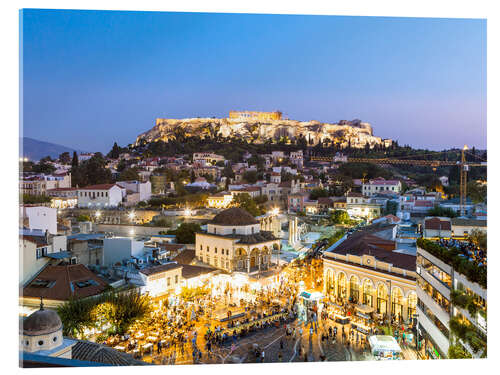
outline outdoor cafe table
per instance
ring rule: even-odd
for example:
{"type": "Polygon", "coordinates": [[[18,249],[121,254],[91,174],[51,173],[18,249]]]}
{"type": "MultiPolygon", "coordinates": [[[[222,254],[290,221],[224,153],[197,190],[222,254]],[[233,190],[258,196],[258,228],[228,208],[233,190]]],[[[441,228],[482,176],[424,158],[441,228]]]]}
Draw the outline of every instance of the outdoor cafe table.
{"type": "Polygon", "coordinates": [[[149,341],[154,341],[158,340],[158,338],[154,336],[148,336],[146,340],[149,341]]]}
{"type": "Polygon", "coordinates": [[[153,347],[153,344],[152,343],[148,343],[146,344],[142,347],[146,353],[147,352],[153,347]]]}
{"type": "Polygon", "coordinates": [[[236,330],[240,330],[244,328],[246,328],[254,324],[268,322],[266,321],[277,319],[281,317],[286,315],[286,313],[278,313],[280,314],[271,315],[261,319],[248,322],[248,323],[241,324],[237,326],[231,328],[227,328],[222,331],[224,333],[230,334],[234,332],[236,330]]]}
{"type": "Polygon", "coordinates": [[[144,337],[144,333],[141,332],[137,334],[136,333],[135,338],[140,338],[144,337]]]}
{"type": "Polygon", "coordinates": [[[119,346],[115,346],[114,349],[121,351],[125,351],[126,348],[124,346],[118,345],[119,346]]]}

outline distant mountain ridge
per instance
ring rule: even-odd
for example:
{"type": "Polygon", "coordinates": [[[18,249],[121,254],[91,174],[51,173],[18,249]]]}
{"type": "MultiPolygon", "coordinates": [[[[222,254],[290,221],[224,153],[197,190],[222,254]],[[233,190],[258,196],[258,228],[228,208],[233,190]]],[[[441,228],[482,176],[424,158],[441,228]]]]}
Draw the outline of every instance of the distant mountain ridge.
{"type": "Polygon", "coordinates": [[[85,152],[84,151],[69,147],[48,142],[42,141],[27,137],[22,137],[24,138],[20,138],[20,157],[26,157],[30,160],[37,161],[44,157],[49,156],[52,158],[57,158],[60,154],[64,152],[68,152],[72,155],[75,150],[79,154],[85,152]]]}

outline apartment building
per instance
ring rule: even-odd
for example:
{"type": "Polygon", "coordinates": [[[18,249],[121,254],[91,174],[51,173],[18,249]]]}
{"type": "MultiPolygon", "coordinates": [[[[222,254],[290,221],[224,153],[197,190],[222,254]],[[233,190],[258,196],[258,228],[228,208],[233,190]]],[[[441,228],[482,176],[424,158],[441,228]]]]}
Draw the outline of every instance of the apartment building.
{"type": "MultiPolygon", "coordinates": [[[[486,323],[486,283],[471,281],[471,272],[467,275],[461,273],[451,265],[452,261],[444,259],[451,259],[458,255],[453,255],[447,258],[443,254],[447,252],[436,242],[428,240],[418,240],[417,247],[416,271],[417,275],[417,306],[416,310],[418,318],[417,330],[421,347],[421,355],[428,359],[445,358],[458,358],[454,353],[458,347],[473,358],[480,358],[485,351],[487,330],[486,323]]],[[[483,272],[477,267],[472,267],[473,272],[483,272]]],[[[469,259],[463,259],[462,262],[469,262],[469,259]]]]}

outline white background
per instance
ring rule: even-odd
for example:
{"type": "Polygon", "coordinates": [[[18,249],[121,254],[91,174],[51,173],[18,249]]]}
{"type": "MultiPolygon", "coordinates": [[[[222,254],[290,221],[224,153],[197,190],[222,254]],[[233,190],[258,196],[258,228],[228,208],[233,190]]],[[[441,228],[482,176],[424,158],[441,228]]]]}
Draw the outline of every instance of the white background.
{"type": "Polygon", "coordinates": [[[150,374],[169,373],[182,374],[203,372],[203,374],[256,373],[307,373],[311,372],[361,374],[461,374],[498,373],[500,367],[498,345],[498,321],[494,318],[499,316],[499,259],[495,236],[498,223],[499,193],[498,168],[500,143],[499,98],[498,91],[500,63],[499,58],[499,34],[500,20],[499,1],[420,0],[416,1],[353,0],[347,1],[275,1],[249,0],[231,1],[215,0],[151,1],[147,0],[135,1],[122,0],[118,1],[15,1],[3,0],[0,13],[1,41],[0,47],[1,101],[1,158],[2,168],[0,228],[0,251],[3,262],[0,269],[3,305],[1,310],[0,353],[2,360],[2,373],[22,372],[32,374],[76,373],[115,374],[146,372],[150,374]],[[262,365],[222,365],[151,367],[108,368],[48,369],[22,370],[18,368],[18,207],[18,178],[19,96],[19,8],[145,10],[156,11],[190,11],[248,13],[314,14],[369,16],[432,17],[455,18],[487,18],[488,130],[489,194],[489,242],[488,360],[400,361],[272,364],[262,365]]]}

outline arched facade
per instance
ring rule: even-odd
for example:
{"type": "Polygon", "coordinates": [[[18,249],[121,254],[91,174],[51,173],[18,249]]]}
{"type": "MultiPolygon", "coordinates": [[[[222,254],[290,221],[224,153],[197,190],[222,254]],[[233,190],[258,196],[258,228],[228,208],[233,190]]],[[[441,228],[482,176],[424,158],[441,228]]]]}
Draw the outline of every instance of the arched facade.
{"type": "Polygon", "coordinates": [[[340,299],[345,300],[347,299],[347,278],[345,273],[341,271],[337,275],[337,295],[340,299]]]}
{"type": "Polygon", "coordinates": [[[388,313],[388,288],[386,284],[381,282],[379,282],[377,286],[377,301],[376,310],[378,314],[380,314],[384,315],[388,313]]]}
{"type": "Polygon", "coordinates": [[[404,319],[405,314],[406,315],[404,310],[405,304],[403,293],[400,287],[396,286],[395,285],[392,289],[391,298],[391,311],[392,315],[396,317],[398,319],[404,319]]]}
{"type": "Polygon", "coordinates": [[[359,267],[355,268],[343,263],[335,263],[328,260],[324,260],[323,275],[324,284],[323,289],[324,294],[334,300],[341,300],[359,305],[363,304],[373,307],[374,312],[382,315],[391,313],[399,319],[408,320],[414,315],[416,307],[416,289],[415,280],[399,278],[381,271],[377,272],[371,272],[365,269],[359,267]]]}
{"type": "Polygon", "coordinates": [[[360,299],[360,282],[357,276],[356,275],[352,275],[349,280],[349,300],[353,303],[359,303],[360,299]]]}

